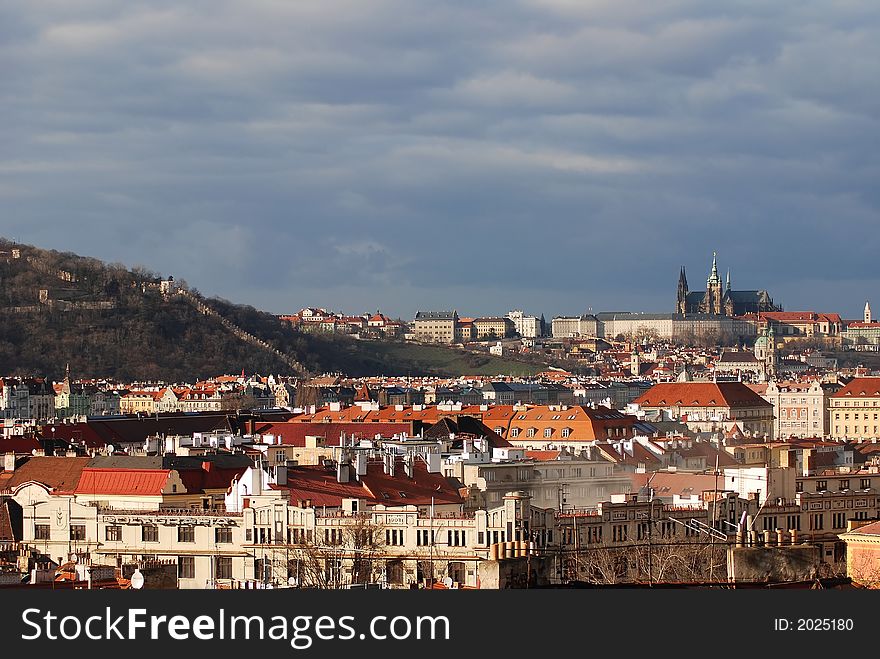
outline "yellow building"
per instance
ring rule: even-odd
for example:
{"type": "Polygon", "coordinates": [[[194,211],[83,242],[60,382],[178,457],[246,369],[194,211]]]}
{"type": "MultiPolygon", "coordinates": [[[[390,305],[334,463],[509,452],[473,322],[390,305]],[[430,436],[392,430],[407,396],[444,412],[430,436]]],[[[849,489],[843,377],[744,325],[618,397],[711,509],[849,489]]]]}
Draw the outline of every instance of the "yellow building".
{"type": "Polygon", "coordinates": [[[880,377],[864,377],[855,379],[830,397],[830,434],[832,438],[862,440],[880,438],[880,377]]]}

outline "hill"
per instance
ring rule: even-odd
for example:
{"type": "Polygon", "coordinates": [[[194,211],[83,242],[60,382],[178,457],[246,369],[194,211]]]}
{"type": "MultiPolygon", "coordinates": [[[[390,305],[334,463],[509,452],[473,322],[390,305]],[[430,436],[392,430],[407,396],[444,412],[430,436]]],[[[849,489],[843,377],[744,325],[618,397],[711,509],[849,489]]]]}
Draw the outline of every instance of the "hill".
{"type": "Polygon", "coordinates": [[[342,336],[322,336],[298,331],[272,314],[217,298],[206,299],[180,281],[181,294],[170,294],[159,275],[141,268],[132,269],[67,252],[49,251],[0,239],[0,375],[45,375],[59,380],[67,363],[75,377],[145,380],[186,381],[234,372],[291,374],[339,372],[354,376],[379,374],[394,375],[523,374],[537,372],[542,367],[449,348],[388,341],[364,341],[342,336]]]}

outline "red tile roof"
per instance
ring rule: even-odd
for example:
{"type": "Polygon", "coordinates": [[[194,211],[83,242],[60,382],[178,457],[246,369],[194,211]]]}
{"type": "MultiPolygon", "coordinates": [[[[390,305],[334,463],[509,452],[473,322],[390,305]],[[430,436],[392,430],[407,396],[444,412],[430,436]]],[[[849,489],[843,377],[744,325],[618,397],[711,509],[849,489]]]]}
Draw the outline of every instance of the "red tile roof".
{"type": "Polygon", "coordinates": [[[298,466],[289,470],[287,486],[272,486],[276,489],[289,489],[291,503],[298,506],[300,501],[311,500],[313,506],[340,507],[343,498],[366,499],[372,503],[391,506],[414,505],[430,505],[433,496],[434,504],[462,504],[463,500],[456,486],[442,474],[428,472],[424,462],[418,458],[414,464],[414,478],[407,478],[402,460],[397,460],[394,475],[385,474],[381,460],[368,462],[368,471],[359,481],[353,478],[347,483],[337,483],[336,471],[319,466],[298,466]]]}
{"type": "Polygon", "coordinates": [[[546,450],[533,450],[525,452],[525,458],[541,462],[546,461],[553,461],[558,459],[562,451],[546,450]]]}
{"type": "Polygon", "coordinates": [[[857,528],[848,533],[857,534],[877,536],[880,535],[880,520],[857,528]]]}
{"type": "Polygon", "coordinates": [[[160,496],[171,472],[170,470],[134,469],[101,469],[87,468],[82,470],[82,475],[75,491],[76,494],[111,495],[129,495],[160,496]]]}
{"type": "Polygon", "coordinates": [[[29,459],[15,471],[13,477],[9,482],[8,487],[13,489],[25,483],[33,481],[43,484],[59,493],[70,493],[74,492],[80,480],[82,473],[89,461],[90,457],[68,457],[36,456],[29,459]]]}
{"type": "Polygon", "coordinates": [[[688,382],[684,383],[658,383],[633,401],[644,407],[705,407],[709,406],[734,408],[739,407],[772,407],[772,405],[743,383],[739,382],[688,382]]]}
{"type": "Polygon", "coordinates": [[[684,495],[699,494],[704,491],[714,490],[717,484],[719,491],[723,490],[724,482],[723,475],[716,480],[714,474],[697,474],[681,472],[651,472],[647,473],[634,473],[630,475],[634,490],[646,487],[650,479],[650,487],[654,489],[656,496],[679,494],[684,495]]]}
{"type": "Polygon", "coordinates": [[[880,377],[862,377],[860,378],[855,378],[844,387],[830,396],[833,398],[872,397],[880,397],[880,377]]]}
{"type": "Polygon", "coordinates": [[[40,442],[35,438],[14,437],[10,438],[0,439],[0,454],[10,453],[14,453],[18,455],[32,454],[33,450],[43,448],[40,442]]]}
{"type": "Polygon", "coordinates": [[[343,432],[347,438],[372,439],[378,434],[388,439],[396,434],[412,432],[411,423],[346,423],[302,422],[280,422],[276,423],[256,423],[253,431],[263,435],[273,435],[281,438],[283,444],[301,447],[306,445],[305,436],[314,436],[325,437],[327,445],[338,446],[343,432]]]}

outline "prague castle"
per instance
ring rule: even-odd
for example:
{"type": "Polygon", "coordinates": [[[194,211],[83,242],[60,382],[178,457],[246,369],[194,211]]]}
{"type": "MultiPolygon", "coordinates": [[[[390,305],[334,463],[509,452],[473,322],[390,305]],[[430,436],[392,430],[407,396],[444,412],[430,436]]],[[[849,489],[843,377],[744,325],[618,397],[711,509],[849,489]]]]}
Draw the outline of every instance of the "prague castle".
{"type": "Polygon", "coordinates": [[[720,278],[717,266],[717,256],[713,251],[713,260],[705,291],[689,291],[684,265],[681,269],[678,285],[676,312],[680,314],[718,314],[726,316],[738,316],[749,313],[782,311],[782,308],[774,304],[767,290],[750,290],[736,291],[731,289],[730,271],[727,272],[726,285],[720,278]]]}

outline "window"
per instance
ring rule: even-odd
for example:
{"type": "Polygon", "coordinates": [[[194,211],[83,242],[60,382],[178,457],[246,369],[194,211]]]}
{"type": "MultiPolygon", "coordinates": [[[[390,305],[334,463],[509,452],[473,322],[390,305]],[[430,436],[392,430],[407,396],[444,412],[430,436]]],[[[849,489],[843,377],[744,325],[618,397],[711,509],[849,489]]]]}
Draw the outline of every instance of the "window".
{"type": "Polygon", "coordinates": [[[34,540],[50,540],[50,526],[47,524],[36,524],[34,528],[34,540]]]}
{"type": "Polygon", "coordinates": [[[282,463],[286,461],[286,452],[283,450],[276,450],[275,453],[275,462],[278,463],[282,463]]]}
{"type": "Polygon", "coordinates": [[[396,529],[386,529],[386,545],[393,546],[402,546],[404,543],[404,531],[396,529]]]}
{"type": "Polygon", "coordinates": [[[803,492],[803,481],[797,481],[796,484],[796,492],[803,492]]]}
{"type": "Polygon", "coordinates": [[[801,520],[800,515],[787,515],[787,526],[789,530],[793,530],[800,531],[801,527],[800,522],[801,520]]]}
{"type": "Polygon", "coordinates": [[[464,530],[448,530],[447,533],[447,545],[456,547],[461,546],[465,546],[466,535],[464,530]]]}
{"type": "Polygon", "coordinates": [[[561,434],[563,438],[566,438],[570,436],[571,430],[572,429],[565,427],[567,428],[563,428],[561,434]]]}
{"type": "Polygon", "coordinates": [[[536,433],[536,429],[534,428],[529,428],[527,432],[527,437],[534,437],[536,433]]]}
{"type": "Polygon", "coordinates": [[[195,542],[194,531],[194,526],[178,526],[178,542],[185,543],[191,543],[195,542]]]}
{"type": "Polygon", "coordinates": [[[416,532],[416,544],[420,547],[426,547],[431,544],[431,532],[426,529],[418,529],[416,532]]]}
{"type": "Polygon", "coordinates": [[[824,515],[823,513],[815,513],[810,515],[810,530],[823,530],[824,515]]]}
{"type": "Polygon", "coordinates": [[[229,527],[216,527],[215,530],[215,543],[219,543],[228,544],[232,543],[232,529],[229,527]]]}
{"type": "Polygon", "coordinates": [[[191,556],[180,556],[178,559],[178,578],[182,579],[195,577],[195,557],[191,556]]]}
{"type": "Polygon", "coordinates": [[[217,557],[215,560],[215,574],[217,579],[232,579],[232,557],[217,557]]]}
{"type": "Polygon", "coordinates": [[[71,524],[70,529],[70,540],[77,540],[82,541],[86,539],[86,529],[85,525],[81,524],[71,524]]]}
{"type": "Polygon", "coordinates": [[[142,534],[142,542],[159,542],[158,526],[154,524],[148,524],[141,527],[142,534]]]}
{"type": "Polygon", "coordinates": [[[822,492],[827,490],[827,481],[825,480],[818,480],[816,483],[816,492],[822,492]]]}
{"type": "Polygon", "coordinates": [[[520,430],[519,428],[512,428],[510,434],[511,437],[514,438],[518,437],[520,430]]]}
{"type": "Polygon", "coordinates": [[[841,512],[837,513],[832,513],[832,527],[835,529],[842,529],[846,527],[846,513],[841,512]]]}
{"type": "Polygon", "coordinates": [[[850,487],[850,481],[847,479],[843,480],[839,480],[839,489],[842,490],[848,490],[850,487]]]}
{"type": "Polygon", "coordinates": [[[867,489],[871,487],[871,483],[870,479],[864,478],[860,480],[860,488],[863,489],[867,489]]]}
{"type": "Polygon", "coordinates": [[[553,432],[552,428],[548,428],[550,427],[544,429],[544,437],[547,438],[551,437],[553,432]]]}
{"type": "Polygon", "coordinates": [[[612,530],[613,532],[613,542],[623,542],[627,540],[627,525],[620,524],[622,525],[614,525],[612,530]]]}

